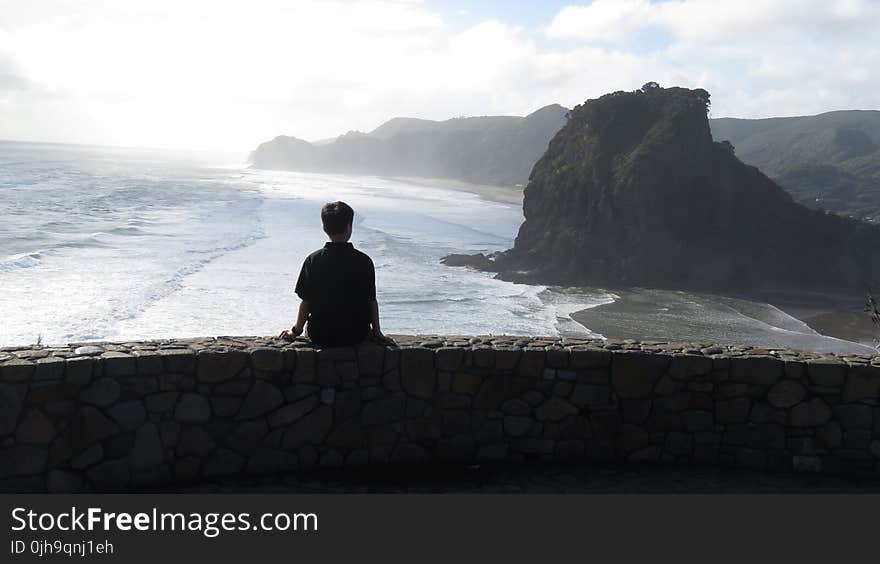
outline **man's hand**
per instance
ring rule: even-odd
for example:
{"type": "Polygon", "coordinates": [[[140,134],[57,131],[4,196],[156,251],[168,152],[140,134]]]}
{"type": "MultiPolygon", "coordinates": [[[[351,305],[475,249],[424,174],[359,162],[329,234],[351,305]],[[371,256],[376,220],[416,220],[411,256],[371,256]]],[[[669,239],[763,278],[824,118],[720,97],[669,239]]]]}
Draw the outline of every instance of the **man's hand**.
{"type": "Polygon", "coordinates": [[[372,330],[372,338],[377,341],[384,344],[389,345],[396,345],[395,341],[389,337],[385,336],[380,330],[372,330]]]}
{"type": "Polygon", "coordinates": [[[280,339],[292,341],[295,338],[303,334],[303,328],[295,326],[289,330],[285,330],[280,333],[277,338],[280,339]]]}

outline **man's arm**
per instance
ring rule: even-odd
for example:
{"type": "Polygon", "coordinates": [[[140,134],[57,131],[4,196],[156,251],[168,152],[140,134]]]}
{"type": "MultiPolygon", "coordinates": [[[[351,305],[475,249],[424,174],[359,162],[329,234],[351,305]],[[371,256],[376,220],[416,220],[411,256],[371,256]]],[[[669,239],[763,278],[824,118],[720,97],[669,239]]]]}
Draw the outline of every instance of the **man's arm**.
{"type": "Polygon", "coordinates": [[[287,339],[297,337],[303,334],[305,324],[308,318],[309,312],[309,305],[306,300],[302,300],[299,306],[296,323],[291,330],[284,330],[279,334],[278,338],[283,339],[287,339]]]}
{"type": "Polygon", "coordinates": [[[394,341],[386,337],[381,331],[378,304],[376,297],[375,270],[372,260],[367,256],[366,261],[367,268],[366,287],[367,297],[369,305],[371,324],[371,332],[373,337],[388,344],[394,344],[394,341]]]}
{"type": "Polygon", "coordinates": [[[381,330],[380,325],[378,304],[376,300],[372,300],[370,304],[371,322],[373,334],[378,336],[381,335],[381,330]]]}
{"type": "Polygon", "coordinates": [[[302,300],[299,306],[297,318],[296,322],[293,328],[293,332],[295,336],[299,336],[303,333],[304,327],[309,315],[309,304],[306,300],[302,300]]]}
{"type": "Polygon", "coordinates": [[[394,341],[390,338],[385,336],[382,332],[380,327],[378,303],[374,298],[370,303],[370,308],[372,332],[373,337],[387,344],[395,345],[394,341]]]}

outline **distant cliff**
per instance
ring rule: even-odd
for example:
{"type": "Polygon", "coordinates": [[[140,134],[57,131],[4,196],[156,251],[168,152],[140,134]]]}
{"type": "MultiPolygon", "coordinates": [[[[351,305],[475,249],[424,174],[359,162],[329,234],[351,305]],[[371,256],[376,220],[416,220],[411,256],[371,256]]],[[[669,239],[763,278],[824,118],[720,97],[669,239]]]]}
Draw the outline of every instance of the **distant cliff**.
{"type": "Polygon", "coordinates": [[[304,171],[446,178],[478,183],[505,185],[526,184],[532,165],[546,149],[548,141],[563,126],[568,109],[551,104],[524,117],[508,116],[491,116],[449,119],[441,122],[408,118],[394,118],[369,133],[350,132],[328,143],[312,144],[294,137],[280,136],[259,146],[251,155],[252,166],[259,168],[304,171]]]}
{"type": "Polygon", "coordinates": [[[794,117],[751,120],[724,118],[710,120],[713,136],[718,140],[730,140],[736,148],[736,155],[746,163],[756,166],[791,193],[795,200],[808,206],[873,219],[880,222],[880,111],[862,110],[828,112],[814,116],[794,117]]]}
{"type": "Polygon", "coordinates": [[[535,166],[524,195],[524,219],[513,249],[497,256],[493,263],[481,257],[450,257],[447,264],[468,264],[499,272],[502,278],[545,283],[646,286],[751,292],[769,290],[862,292],[869,283],[880,280],[880,228],[801,206],[757,168],[741,163],[729,143],[713,141],[707,117],[709,94],[701,89],[661,88],[651,82],[639,91],[609,94],[577,106],[535,166]]]}

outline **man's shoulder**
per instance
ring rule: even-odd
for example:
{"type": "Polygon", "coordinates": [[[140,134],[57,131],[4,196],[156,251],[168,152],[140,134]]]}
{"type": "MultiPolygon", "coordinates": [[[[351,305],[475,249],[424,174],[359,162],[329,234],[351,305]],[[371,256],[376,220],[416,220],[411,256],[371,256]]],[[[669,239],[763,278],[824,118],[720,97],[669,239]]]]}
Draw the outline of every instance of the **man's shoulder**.
{"type": "Polygon", "coordinates": [[[323,247],[312,252],[305,258],[305,262],[310,262],[324,254],[325,250],[323,247]]]}
{"type": "Polygon", "coordinates": [[[362,251],[358,250],[359,249],[354,249],[354,253],[358,260],[362,261],[365,263],[372,265],[372,261],[371,257],[362,251]]]}

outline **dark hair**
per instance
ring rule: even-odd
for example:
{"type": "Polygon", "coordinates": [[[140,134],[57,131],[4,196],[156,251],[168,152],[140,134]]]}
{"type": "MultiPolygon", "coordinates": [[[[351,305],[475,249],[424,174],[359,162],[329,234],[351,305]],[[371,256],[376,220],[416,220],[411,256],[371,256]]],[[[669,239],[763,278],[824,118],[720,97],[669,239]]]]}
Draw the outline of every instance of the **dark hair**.
{"type": "Polygon", "coordinates": [[[341,234],[345,232],[348,225],[353,223],[354,211],[350,206],[340,200],[336,202],[330,202],[324,205],[321,211],[321,217],[324,231],[329,235],[341,234]]]}

